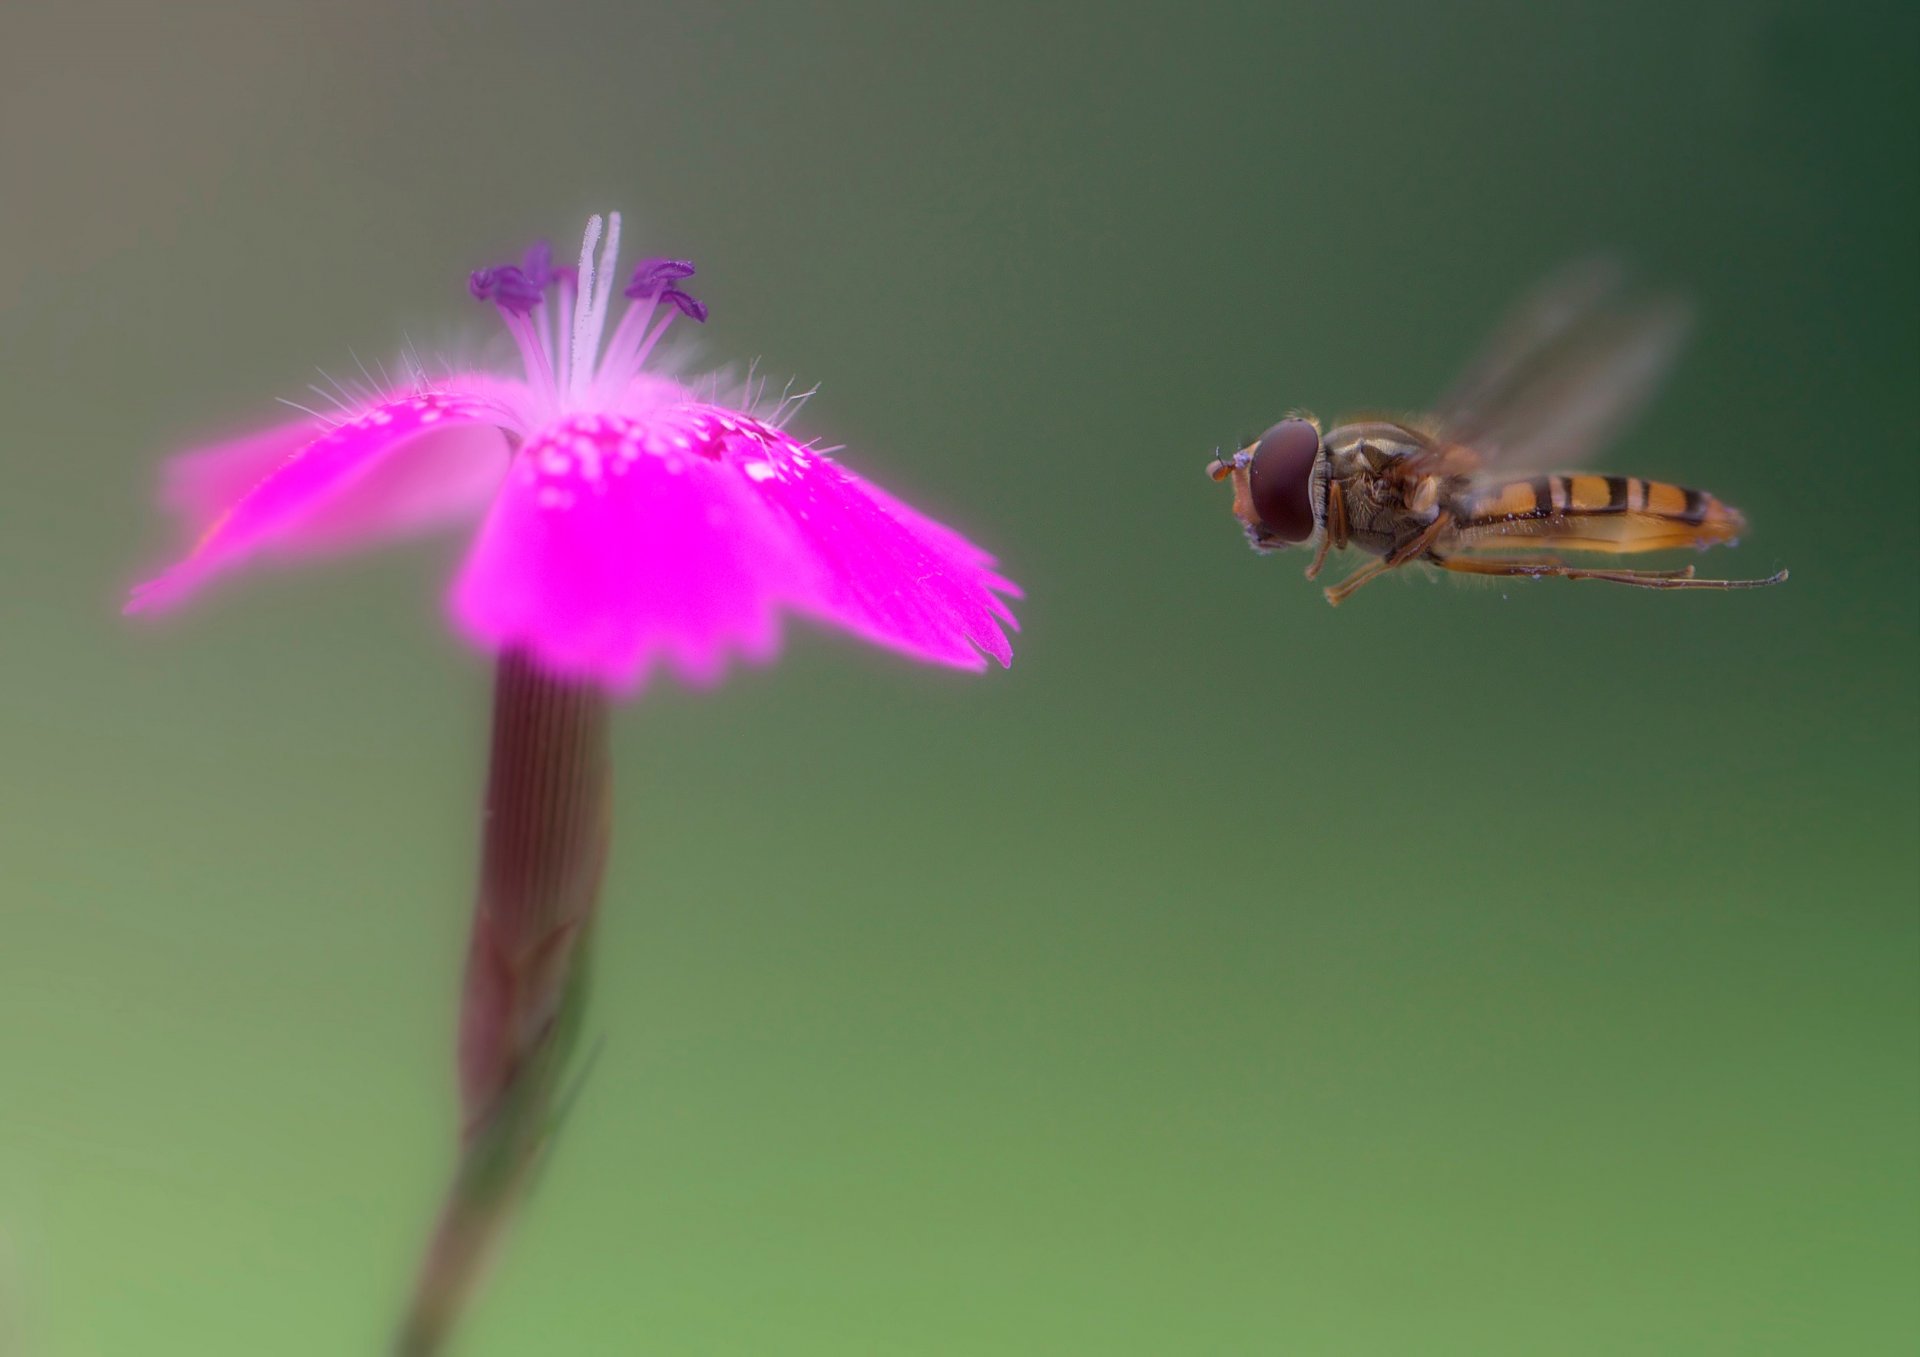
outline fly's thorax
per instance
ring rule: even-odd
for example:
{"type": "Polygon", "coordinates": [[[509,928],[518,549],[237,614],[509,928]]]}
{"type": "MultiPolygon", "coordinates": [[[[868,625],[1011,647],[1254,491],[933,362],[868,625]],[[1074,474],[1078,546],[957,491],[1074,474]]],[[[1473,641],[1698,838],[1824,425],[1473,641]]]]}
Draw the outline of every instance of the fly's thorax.
{"type": "Polygon", "coordinates": [[[1340,426],[1328,434],[1326,441],[1327,480],[1338,487],[1345,542],[1370,553],[1385,555],[1432,523],[1446,492],[1440,478],[1411,474],[1413,455],[1427,451],[1427,443],[1406,427],[1386,420],[1340,426]]]}
{"type": "Polygon", "coordinates": [[[1430,449],[1432,441],[1411,425],[1392,420],[1378,419],[1351,422],[1334,427],[1325,434],[1324,445],[1337,461],[1349,457],[1356,458],[1375,470],[1380,470],[1407,457],[1430,449]]]}

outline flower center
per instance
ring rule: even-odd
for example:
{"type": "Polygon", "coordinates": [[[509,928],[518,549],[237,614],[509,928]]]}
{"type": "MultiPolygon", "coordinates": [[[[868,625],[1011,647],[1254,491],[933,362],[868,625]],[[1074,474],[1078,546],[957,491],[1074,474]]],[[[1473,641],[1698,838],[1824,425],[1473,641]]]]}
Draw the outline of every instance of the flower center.
{"type": "Polygon", "coordinates": [[[678,285],[695,274],[694,264],[683,259],[649,258],[637,265],[621,295],[631,301],[601,353],[617,263],[621,220],[618,213],[589,219],[576,269],[554,268],[548,244],[536,241],[519,265],[504,264],[472,272],[468,289],[476,299],[494,302],[521,352],[530,381],[542,404],[553,410],[595,408],[620,399],[674,319],[681,315],[703,323],[709,314],[705,305],[678,285]],[[556,305],[545,307],[549,287],[556,292],[556,305]]]}

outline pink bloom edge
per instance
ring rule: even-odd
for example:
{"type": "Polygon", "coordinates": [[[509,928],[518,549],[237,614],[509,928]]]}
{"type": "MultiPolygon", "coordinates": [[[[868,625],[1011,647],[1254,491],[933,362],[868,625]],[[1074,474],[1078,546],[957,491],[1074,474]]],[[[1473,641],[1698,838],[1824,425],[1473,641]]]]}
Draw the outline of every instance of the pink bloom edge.
{"type": "Polygon", "coordinates": [[[458,631],[490,652],[525,651],[544,669],[631,694],[661,665],[694,685],[718,682],[733,657],[764,662],[778,652],[784,613],[806,615],[922,661],[970,669],[1011,662],[1009,600],[1020,593],[980,547],[853,474],[779,426],[785,402],[768,417],[695,395],[695,386],[645,367],[675,319],[706,320],[708,308],[685,289],[696,270],[687,260],[643,259],[622,294],[631,303],[606,335],[621,225],[618,215],[590,220],[577,268],[556,268],[542,243],[522,262],[475,271],[469,291],[495,305],[523,360],[521,376],[469,369],[343,402],[337,420],[316,416],[190,453],[170,463],[164,498],[199,540],[179,562],[133,591],[127,612],[160,612],[180,605],[215,578],[253,560],[349,549],[454,522],[480,522],[451,592],[449,607],[458,631]]]}
{"type": "Polygon", "coordinates": [[[199,542],[173,567],[135,589],[126,611],[155,614],[182,605],[214,579],[255,560],[346,550],[451,522],[482,520],[448,599],[456,629],[488,652],[525,649],[543,668],[630,695],[639,691],[658,664],[695,686],[719,682],[731,658],[763,663],[778,654],[784,612],[810,617],[921,661],[974,670],[1012,661],[1007,632],[1018,627],[1005,600],[1021,596],[985,551],[776,427],[743,411],[658,389],[642,407],[561,415],[511,453],[509,416],[483,373],[375,402],[330,429],[300,420],[184,455],[168,463],[164,500],[199,542]]]}

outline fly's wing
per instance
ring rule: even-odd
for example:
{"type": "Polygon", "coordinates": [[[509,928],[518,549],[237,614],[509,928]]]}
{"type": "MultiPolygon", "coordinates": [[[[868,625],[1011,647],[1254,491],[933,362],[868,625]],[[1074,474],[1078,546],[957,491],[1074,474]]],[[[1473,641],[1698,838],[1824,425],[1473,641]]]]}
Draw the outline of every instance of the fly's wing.
{"type": "Polygon", "coordinates": [[[1506,476],[1532,471],[1575,469],[1589,464],[1594,454],[1645,404],[1678,354],[1689,327],[1689,308],[1672,297],[1637,298],[1627,294],[1625,270],[1614,260],[1602,258],[1583,261],[1561,271],[1524,299],[1502,324],[1482,353],[1435,408],[1432,428],[1439,442],[1453,450],[1448,460],[1459,470],[1506,476]]]}

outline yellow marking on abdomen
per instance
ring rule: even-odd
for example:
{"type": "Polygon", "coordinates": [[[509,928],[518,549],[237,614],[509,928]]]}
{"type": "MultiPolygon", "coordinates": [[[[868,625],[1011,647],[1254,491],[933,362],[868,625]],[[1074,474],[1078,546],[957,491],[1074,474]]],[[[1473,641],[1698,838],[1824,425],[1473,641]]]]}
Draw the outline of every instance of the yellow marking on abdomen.
{"type": "Polygon", "coordinates": [[[1487,487],[1472,494],[1465,508],[1465,520],[1474,523],[1542,517],[1551,511],[1552,501],[1548,478],[1536,477],[1487,487]]]}
{"type": "Polygon", "coordinates": [[[1591,513],[1620,512],[1624,507],[1624,502],[1616,502],[1614,495],[1614,483],[1619,480],[1624,485],[1624,479],[1593,475],[1577,475],[1568,478],[1569,485],[1567,513],[1591,513]]]}
{"type": "Polygon", "coordinates": [[[1745,526],[1742,515],[1707,493],[1672,484],[1633,477],[1570,474],[1537,477],[1486,486],[1469,494],[1460,508],[1460,528],[1472,538],[1490,545],[1502,537],[1517,539],[1511,545],[1552,543],[1576,550],[1635,552],[1687,546],[1705,546],[1734,540],[1745,526]]]}
{"type": "Polygon", "coordinates": [[[1647,481],[1644,488],[1645,512],[1663,517],[1677,519],[1686,516],[1688,506],[1687,492],[1681,486],[1655,481],[1647,481]]]}

